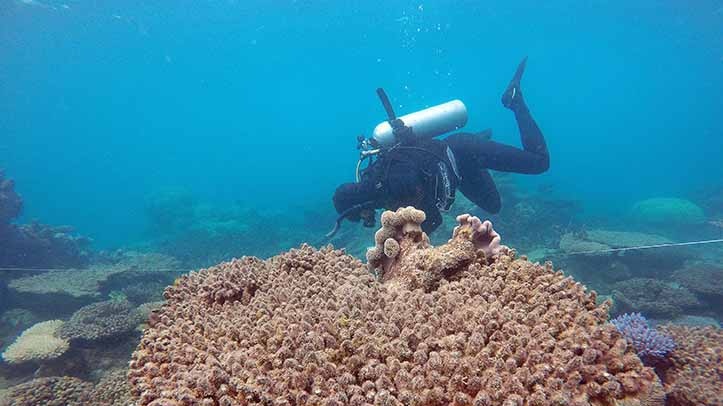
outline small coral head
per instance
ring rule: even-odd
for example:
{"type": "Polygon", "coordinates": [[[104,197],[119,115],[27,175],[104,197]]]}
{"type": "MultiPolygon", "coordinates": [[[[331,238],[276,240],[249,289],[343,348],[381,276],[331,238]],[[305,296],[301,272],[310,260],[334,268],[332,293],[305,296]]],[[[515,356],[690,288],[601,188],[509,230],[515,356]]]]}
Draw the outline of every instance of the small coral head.
{"type": "Polygon", "coordinates": [[[468,239],[472,241],[477,249],[483,251],[487,257],[492,257],[509,251],[509,248],[501,244],[501,237],[493,228],[491,221],[487,220],[483,221],[477,217],[469,214],[463,214],[457,217],[458,226],[454,228],[453,238],[459,238],[468,239]]]}
{"type": "Polygon", "coordinates": [[[644,363],[651,364],[665,359],[669,353],[673,351],[675,347],[675,343],[671,337],[656,330],[648,325],[646,318],[639,313],[626,313],[610,321],[611,322],[635,350],[637,354],[644,363]]]}

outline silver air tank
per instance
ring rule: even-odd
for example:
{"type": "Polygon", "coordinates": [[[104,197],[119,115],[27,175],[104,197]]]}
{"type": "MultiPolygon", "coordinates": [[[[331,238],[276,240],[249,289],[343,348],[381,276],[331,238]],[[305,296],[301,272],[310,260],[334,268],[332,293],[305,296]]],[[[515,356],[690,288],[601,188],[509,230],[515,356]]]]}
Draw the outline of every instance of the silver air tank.
{"type": "MultiPolygon", "coordinates": [[[[448,102],[406,115],[399,118],[405,125],[411,127],[413,132],[414,136],[432,138],[463,127],[467,122],[468,117],[465,105],[459,100],[453,100],[448,102]]],[[[376,126],[373,132],[373,138],[383,147],[388,147],[393,146],[396,142],[392,129],[388,121],[384,121],[376,126]]]]}

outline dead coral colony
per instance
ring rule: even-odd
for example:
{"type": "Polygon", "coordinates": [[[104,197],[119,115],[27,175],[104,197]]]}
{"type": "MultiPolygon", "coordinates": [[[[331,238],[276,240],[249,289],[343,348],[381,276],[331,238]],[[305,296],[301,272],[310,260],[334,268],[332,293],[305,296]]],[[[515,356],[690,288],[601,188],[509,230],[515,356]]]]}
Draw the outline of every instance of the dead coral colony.
{"type": "Polygon", "coordinates": [[[462,215],[449,243],[433,248],[420,228],[425,214],[410,207],[384,214],[375,247],[369,251],[369,265],[382,275],[376,279],[359,260],[329,247],[317,250],[305,245],[265,261],[247,257],[189,274],[164,292],[168,303],[152,317],[130,365],[129,378],[137,405],[391,405],[616,405],[629,404],[662,405],[662,388],[654,372],[643,364],[607,319],[607,307],[595,305],[595,294],[550,268],[516,258],[500,242],[490,223],[462,215]]]}

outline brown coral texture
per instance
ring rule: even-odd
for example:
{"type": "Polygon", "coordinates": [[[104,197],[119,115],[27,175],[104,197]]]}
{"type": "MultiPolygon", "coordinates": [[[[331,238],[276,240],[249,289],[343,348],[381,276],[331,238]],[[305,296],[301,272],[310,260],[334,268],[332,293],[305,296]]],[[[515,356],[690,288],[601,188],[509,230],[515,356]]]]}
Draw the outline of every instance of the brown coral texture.
{"type": "Polygon", "coordinates": [[[378,236],[375,257],[385,273],[376,279],[360,261],[328,246],[318,251],[306,245],[265,261],[246,257],[186,275],[166,290],[167,303],[153,315],[130,365],[129,375],[134,399],[138,405],[450,405],[572,405],[661,404],[660,385],[653,371],[645,367],[607,319],[607,307],[595,305],[595,295],[548,265],[542,266],[514,258],[511,252],[499,249],[499,238],[489,224],[468,216],[461,219],[450,243],[434,248],[419,227],[424,214],[407,211],[401,220],[392,213],[382,219],[387,230],[378,236]]]}
{"type": "Polygon", "coordinates": [[[723,405],[723,331],[716,327],[694,327],[667,325],[661,329],[673,337],[676,343],[676,347],[671,356],[671,366],[663,371],[662,376],[667,394],[667,406],[719,405],[723,405]]]}

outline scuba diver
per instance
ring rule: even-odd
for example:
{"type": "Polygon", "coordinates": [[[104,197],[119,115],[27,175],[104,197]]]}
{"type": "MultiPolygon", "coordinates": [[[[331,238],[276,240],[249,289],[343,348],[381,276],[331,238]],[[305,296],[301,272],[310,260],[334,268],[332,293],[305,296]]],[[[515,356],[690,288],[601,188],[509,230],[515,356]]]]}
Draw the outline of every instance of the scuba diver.
{"type": "Polygon", "coordinates": [[[422,227],[427,234],[433,232],[442,222],[440,211],[447,211],[454,201],[457,187],[470,201],[491,214],[499,212],[501,205],[500,197],[489,170],[529,174],[541,174],[549,168],[549,155],[544,137],[524,101],[520,83],[526,64],[525,56],[502,96],[502,104],[514,113],[521,137],[522,149],[492,141],[490,129],[479,133],[455,133],[441,140],[435,139],[439,135],[461,128],[467,121],[466,109],[462,101],[456,100],[397,118],[383,89],[376,89],[389,118],[376,127],[372,138],[358,137],[361,154],[357,169],[357,182],[343,184],[337,188],[333,197],[333,203],[339,215],[335,227],[326,237],[334,236],[344,218],[354,222],[362,221],[366,227],[374,227],[377,207],[394,210],[400,207],[413,206],[424,211],[427,215],[422,227]],[[369,160],[368,165],[362,169],[362,162],[369,160]]]}

